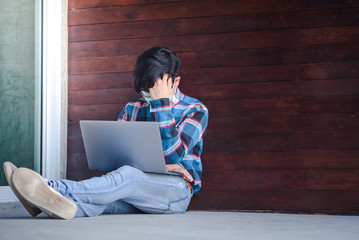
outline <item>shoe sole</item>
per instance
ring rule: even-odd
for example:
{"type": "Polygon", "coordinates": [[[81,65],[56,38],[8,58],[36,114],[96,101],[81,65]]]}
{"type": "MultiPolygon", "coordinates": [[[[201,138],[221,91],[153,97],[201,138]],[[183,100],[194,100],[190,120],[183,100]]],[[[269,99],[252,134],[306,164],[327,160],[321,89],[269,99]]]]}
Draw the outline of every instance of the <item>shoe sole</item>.
{"type": "Polygon", "coordinates": [[[28,212],[34,217],[35,217],[42,212],[39,208],[32,206],[23,198],[20,195],[17,191],[12,182],[12,178],[13,174],[17,169],[17,167],[10,162],[4,162],[3,165],[5,176],[10,187],[15,195],[19,200],[28,212]]]}
{"type": "Polygon", "coordinates": [[[24,199],[40,209],[53,218],[72,219],[76,215],[77,209],[76,205],[70,200],[59,193],[55,193],[47,184],[41,176],[35,172],[29,169],[23,168],[18,168],[13,175],[12,180],[14,185],[18,192],[24,199]]]}

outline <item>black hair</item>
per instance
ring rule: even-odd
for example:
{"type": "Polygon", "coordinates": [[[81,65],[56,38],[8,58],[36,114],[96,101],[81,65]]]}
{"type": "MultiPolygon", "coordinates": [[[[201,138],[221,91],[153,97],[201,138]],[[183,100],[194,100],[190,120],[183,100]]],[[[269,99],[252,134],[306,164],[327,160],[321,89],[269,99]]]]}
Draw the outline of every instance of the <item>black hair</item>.
{"type": "Polygon", "coordinates": [[[135,90],[139,93],[142,89],[147,91],[154,86],[155,82],[158,77],[163,78],[163,75],[167,73],[172,79],[173,82],[178,75],[180,65],[180,61],[176,54],[167,48],[163,47],[153,47],[143,52],[137,59],[134,72],[135,81],[134,86],[135,90]]]}

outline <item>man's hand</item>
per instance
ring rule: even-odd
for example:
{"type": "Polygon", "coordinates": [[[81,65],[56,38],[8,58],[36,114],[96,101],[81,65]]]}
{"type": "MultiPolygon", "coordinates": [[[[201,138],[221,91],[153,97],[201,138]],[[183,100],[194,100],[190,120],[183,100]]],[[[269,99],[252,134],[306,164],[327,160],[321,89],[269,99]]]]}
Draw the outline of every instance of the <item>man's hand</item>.
{"type": "Polygon", "coordinates": [[[157,79],[153,87],[149,89],[149,92],[151,96],[152,100],[160,99],[161,98],[170,98],[172,89],[171,90],[172,84],[172,78],[169,78],[169,75],[165,73],[162,79],[158,78],[157,79]]]}
{"type": "Polygon", "coordinates": [[[187,170],[180,166],[181,165],[175,164],[167,164],[166,166],[166,170],[170,172],[180,173],[182,174],[182,178],[183,178],[188,181],[191,182],[193,181],[193,178],[192,177],[187,170]]]}

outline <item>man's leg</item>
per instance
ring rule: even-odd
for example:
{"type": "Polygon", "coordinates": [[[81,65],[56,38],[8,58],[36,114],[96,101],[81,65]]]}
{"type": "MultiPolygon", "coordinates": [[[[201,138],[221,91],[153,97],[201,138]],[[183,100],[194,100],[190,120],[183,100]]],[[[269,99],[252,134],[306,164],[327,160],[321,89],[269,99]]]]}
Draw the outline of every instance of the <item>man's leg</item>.
{"type": "Polygon", "coordinates": [[[104,213],[123,214],[134,213],[138,213],[142,212],[133,206],[121,200],[119,200],[105,205],[88,203],[75,202],[75,203],[77,207],[77,212],[75,217],[89,217],[96,216],[100,215],[104,213]]]}
{"type": "Polygon", "coordinates": [[[185,181],[181,177],[166,175],[145,173],[133,167],[125,166],[100,177],[96,177],[86,180],[77,182],[69,180],[53,181],[53,188],[65,196],[74,201],[80,211],[77,216],[92,216],[101,214],[102,212],[121,213],[123,210],[124,203],[131,205],[140,210],[149,213],[182,213],[186,211],[192,195],[185,181]],[[98,206],[96,212],[91,208],[98,206]]]}

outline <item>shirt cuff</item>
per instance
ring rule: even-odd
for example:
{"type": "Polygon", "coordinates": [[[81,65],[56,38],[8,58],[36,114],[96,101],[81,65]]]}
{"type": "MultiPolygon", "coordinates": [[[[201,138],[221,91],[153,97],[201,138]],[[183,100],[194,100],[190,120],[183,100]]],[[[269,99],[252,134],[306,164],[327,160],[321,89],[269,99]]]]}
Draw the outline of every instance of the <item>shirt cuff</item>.
{"type": "Polygon", "coordinates": [[[151,100],[150,103],[150,112],[165,111],[170,110],[170,103],[169,98],[160,98],[162,99],[151,100]]]}

